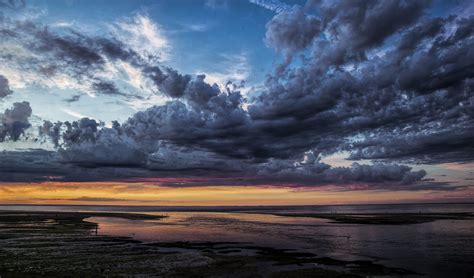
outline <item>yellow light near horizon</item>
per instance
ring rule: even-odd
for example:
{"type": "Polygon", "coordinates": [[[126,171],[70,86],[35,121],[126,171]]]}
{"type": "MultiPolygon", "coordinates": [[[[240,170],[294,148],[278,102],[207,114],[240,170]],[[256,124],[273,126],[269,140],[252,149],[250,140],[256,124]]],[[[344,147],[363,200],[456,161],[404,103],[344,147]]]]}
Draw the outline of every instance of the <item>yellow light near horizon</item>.
{"type": "Polygon", "coordinates": [[[384,191],[364,190],[338,191],[322,188],[316,188],[296,189],[288,187],[262,186],[211,186],[189,187],[166,187],[143,183],[87,182],[78,183],[51,182],[47,183],[0,184],[0,203],[8,204],[76,204],[113,205],[188,205],[192,206],[207,205],[303,205],[336,204],[401,202],[423,200],[438,196],[431,191],[384,191]]]}

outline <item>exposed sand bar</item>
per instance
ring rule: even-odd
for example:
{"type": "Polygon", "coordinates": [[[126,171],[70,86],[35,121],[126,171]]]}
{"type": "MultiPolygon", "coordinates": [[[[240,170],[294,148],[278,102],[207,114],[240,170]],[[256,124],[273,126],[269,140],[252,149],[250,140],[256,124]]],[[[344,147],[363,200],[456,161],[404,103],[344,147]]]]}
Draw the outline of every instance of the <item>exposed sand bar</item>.
{"type": "Polygon", "coordinates": [[[130,213],[108,212],[62,212],[48,211],[44,212],[36,211],[0,211],[0,222],[6,222],[10,221],[14,222],[19,221],[40,221],[49,219],[62,220],[80,220],[91,217],[111,217],[127,219],[134,220],[156,220],[161,219],[167,217],[163,215],[154,215],[139,213],[130,213]]]}
{"type": "Polygon", "coordinates": [[[355,214],[325,213],[269,213],[277,216],[300,217],[305,217],[318,218],[330,220],[335,223],[360,224],[385,225],[399,225],[414,224],[432,222],[438,220],[474,220],[474,214],[470,213],[394,213],[377,213],[363,214],[359,213],[355,214]]]}

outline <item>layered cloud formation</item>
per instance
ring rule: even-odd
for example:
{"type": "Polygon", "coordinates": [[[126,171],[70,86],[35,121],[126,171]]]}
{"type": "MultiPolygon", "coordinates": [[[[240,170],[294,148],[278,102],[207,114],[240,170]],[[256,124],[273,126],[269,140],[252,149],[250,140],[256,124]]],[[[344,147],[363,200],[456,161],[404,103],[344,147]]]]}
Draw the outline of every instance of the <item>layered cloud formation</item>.
{"type": "MultiPolygon", "coordinates": [[[[415,171],[399,163],[436,164],[446,162],[469,162],[474,160],[474,79],[474,17],[449,16],[435,17],[428,13],[430,1],[310,1],[303,7],[285,7],[268,23],[264,41],[268,46],[283,54],[283,62],[267,77],[263,91],[248,99],[240,92],[240,86],[229,82],[224,88],[206,82],[204,75],[191,76],[164,65],[159,52],[128,43],[119,36],[92,36],[77,30],[55,32],[38,23],[6,17],[1,18],[1,30],[6,42],[28,50],[28,55],[6,53],[1,59],[23,71],[52,78],[61,74],[73,79],[95,94],[129,96],[134,94],[121,90],[115,81],[103,74],[113,66],[126,64],[134,70],[153,93],[165,96],[169,102],[136,113],[123,123],[114,122],[110,127],[87,117],[74,122],[44,122],[39,128],[38,140],[54,142],[56,149],[52,151],[3,152],[0,167],[2,181],[42,181],[54,179],[71,181],[123,179],[136,180],[174,176],[205,177],[208,184],[255,184],[297,186],[340,185],[361,185],[365,188],[418,189],[422,188],[448,190],[456,188],[424,179],[426,174],[425,170],[415,171]],[[354,164],[350,167],[333,167],[321,161],[322,157],[341,152],[348,152],[351,160],[369,159],[375,162],[369,165],[354,164]]],[[[27,102],[16,103],[1,116],[0,140],[18,140],[29,125],[28,119],[32,112],[27,102]]],[[[0,98],[11,94],[7,78],[0,77],[0,98]]],[[[147,20],[136,21],[153,28],[147,20]]]]}

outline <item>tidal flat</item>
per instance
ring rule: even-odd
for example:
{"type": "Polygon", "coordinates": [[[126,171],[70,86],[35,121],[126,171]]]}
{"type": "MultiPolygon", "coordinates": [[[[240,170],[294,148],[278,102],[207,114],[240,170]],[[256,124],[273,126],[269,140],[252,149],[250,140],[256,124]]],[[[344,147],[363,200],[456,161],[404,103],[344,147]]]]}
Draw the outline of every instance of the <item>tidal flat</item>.
{"type": "Polygon", "coordinates": [[[87,220],[94,217],[117,218],[133,221],[158,221],[167,216],[132,213],[76,212],[50,212],[2,211],[0,215],[0,277],[7,277],[350,277],[414,275],[418,273],[405,269],[385,266],[368,260],[341,260],[295,250],[264,247],[246,242],[144,242],[131,237],[102,235],[98,233],[98,224],[87,220]]]}
{"type": "Polygon", "coordinates": [[[474,220],[474,214],[470,213],[367,213],[363,214],[359,213],[347,213],[343,214],[325,213],[272,213],[277,216],[298,217],[307,217],[325,219],[332,221],[334,223],[359,224],[382,225],[403,225],[425,223],[433,222],[439,220],[474,220]]]}

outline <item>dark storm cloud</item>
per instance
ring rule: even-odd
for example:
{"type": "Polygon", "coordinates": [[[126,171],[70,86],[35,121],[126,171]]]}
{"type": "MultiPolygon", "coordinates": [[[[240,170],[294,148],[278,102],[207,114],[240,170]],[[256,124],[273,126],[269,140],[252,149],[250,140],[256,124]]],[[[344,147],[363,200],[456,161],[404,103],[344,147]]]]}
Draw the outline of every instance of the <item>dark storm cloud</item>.
{"type": "Polygon", "coordinates": [[[351,167],[332,167],[325,163],[319,162],[319,157],[315,157],[313,153],[307,153],[303,161],[299,162],[284,160],[275,160],[273,159],[266,163],[262,164],[262,167],[258,171],[259,176],[266,176],[275,179],[298,179],[310,183],[330,184],[347,183],[387,183],[394,182],[398,184],[405,184],[407,185],[415,183],[423,179],[427,173],[423,170],[417,171],[412,171],[411,167],[403,165],[378,163],[373,165],[362,165],[354,162],[351,167]]]}
{"type": "MultiPolygon", "coordinates": [[[[369,15],[376,15],[369,20],[376,26],[384,26],[382,11],[392,10],[393,14],[402,14],[406,7],[389,1],[376,3],[368,1],[353,11],[356,1],[346,1],[351,7],[344,9],[322,8],[320,12],[328,32],[338,34],[328,41],[317,37],[312,57],[304,59],[302,66],[292,69],[288,69],[285,76],[270,77],[267,81],[267,91],[260,95],[256,101],[250,105],[249,112],[255,124],[261,125],[264,130],[273,134],[272,139],[279,138],[278,143],[291,154],[311,146],[323,154],[341,150],[351,151],[353,159],[409,160],[418,163],[434,163],[473,160],[472,146],[473,106],[473,33],[473,18],[421,18],[410,26],[404,22],[413,22],[423,12],[409,13],[407,20],[397,19],[401,23],[392,22],[393,26],[375,37],[365,37],[363,25],[369,15]],[[340,34],[329,27],[334,19],[352,31],[347,34],[340,34]],[[383,38],[395,36],[395,47],[383,46],[383,38]],[[360,8],[366,15],[360,19],[360,8]],[[374,49],[378,49],[381,54],[374,54],[374,49]],[[348,40],[353,43],[339,44],[348,40]]],[[[285,153],[273,148],[272,155],[284,157],[285,153]]],[[[273,146],[271,142],[265,146],[273,146]]]]}
{"type": "Polygon", "coordinates": [[[42,73],[47,74],[54,74],[56,69],[60,69],[73,75],[77,78],[84,78],[92,71],[101,69],[105,63],[104,58],[100,55],[98,47],[92,39],[73,31],[61,35],[49,30],[47,26],[38,25],[30,21],[14,21],[7,18],[3,20],[2,29],[10,31],[10,35],[5,37],[6,41],[11,40],[16,42],[39,55],[39,59],[29,59],[24,66],[48,68],[53,69],[42,73]]]}
{"type": "Polygon", "coordinates": [[[298,7],[292,9],[281,13],[275,16],[271,21],[267,23],[266,28],[267,28],[265,40],[268,45],[289,54],[302,50],[308,46],[319,33],[321,24],[320,20],[313,16],[305,14],[302,8],[298,7]]]}
{"type": "Polygon", "coordinates": [[[29,102],[17,102],[13,103],[13,107],[5,110],[3,114],[0,113],[0,142],[2,142],[9,139],[15,141],[19,139],[21,135],[23,135],[25,130],[31,126],[29,119],[32,113],[32,110],[30,106],[29,102]]]}
{"type": "Polygon", "coordinates": [[[467,19],[443,19],[445,25],[457,27],[451,35],[446,34],[453,31],[439,26],[441,20],[434,20],[418,25],[404,34],[398,47],[386,55],[388,59],[374,63],[374,68],[364,74],[374,78],[366,78],[367,84],[373,84],[379,90],[385,90],[387,99],[373,99],[375,105],[371,112],[372,117],[351,122],[362,126],[375,122],[368,136],[349,145],[349,149],[353,151],[352,159],[373,158],[381,159],[402,158],[408,160],[417,160],[424,163],[459,162],[473,160],[474,156],[472,140],[474,136],[473,123],[474,64],[470,61],[474,60],[473,44],[474,17],[467,19]],[[420,44],[413,50],[407,52],[410,44],[418,43],[429,38],[431,39],[425,50],[420,44]],[[394,80],[396,76],[397,86],[389,85],[390,80],[394,80]],[[392,101],[387,104],[383,102],[392,101]]]}
{"type": "Polygon", "coordinates": [[[123,167],[135,167],[144,165],[145,161],[145,155],[142,150],[138,147],[135,141],[123,134],[120,127],[110,128],[102,128],[101,124],[92,119],[84,118],[80,120],[72,122],[59,122],[53,123],[46,121],[40,129],[40,135],[48,136],[59,149],[58,152],[61,160],[68,163],[90,168],[118,166],[123,167]]]}
{"type": "MultiPolygon", "coordinates": [[[[126,178],[167,177],[174,174],[204,176],[208,185],[225,172],[232,180],[225,184],[278,184],[290,186],[312,186],[338,184],[367,184],[367,188],[451,190],[448,185],[425,180],[426,171],[413,171],[410,167],[392,163],[398,161],[417,163],[465,162],[474,160],[473,97],[474,59],[474,17],[462,18],[455,16],[434,19],[427,14],[428,1],[316,1],[304,9],[297,7],[275,16],[267,25],[266,41],[272,47],[288,55],[300,51],[307,54],[295,65],[289,62],[267,78],[264,91],[247,101],[235,85],[224,89],[206,82],[203,75],[188,75],[141,58],[137,52],[115,39],[89,37],[73,31],[65,34],[57,34],[29,23],[17,23],[18,29],[10,29],[12,39],[26,33],[33,50],[48,57],[49,62],[76,77],[94,81],[95,89],[105,94],[115,94],[115,83],[102,83],[93,73],[104,69],[105,61],[111,59],[126,61],[139,69],[158,91],[172,100],[165,104],[137,112],[122,124],[115,122],[111,128],[88,118],[73,122],[44,123],[40,130],[42,135],[50,138],[58,149],[39,176],[35,171],[39,168],[25,166],[25,177],[40,180],[46,176],[61,176],[61,180],[101,180],[126,178]],[[354,164],[350,167],[333,167],[320,161],[321,157],[346,150],[352,159],[373,159],[379,162],[372,165],[354,164]],[[50,164],[57,168],[50,171],[50,164]]],[[[20,175],[6,176],[10,181],[23,179],[20,175]]],[[[11,163],[23,156],[8,154],[11,163]]]]}
{"type": "Polygon", "coordinates": [[[47,175],[55,175],[63,173],[62,172],[60,163],[54,163],[52,158],[56,156],[56,152],[41,150],[31,150],[29,151],[4,151],[0,152],[0,162],[1,180],[4,182],[14,182],[18,181],[27,182],[37,182],[47,180],[47,175]]]}
{"type": "Polygon", "coordinates": [[[166,75],[159,67],[154,66],[154,67],[145,68],[144,72],[146,73],[161,90],[164,94],[171,97],[178,98],[184,95],[185,88],[191,79],[191,75],[182,75],[175,70],[171,69],[166,69],[166,75]]]}
{"type": "Polygon", "coordinates": [[[473,160],[474,152],[474,133],[472,121],[462,125],[450,126],[444,126],[438,129],[434,132],[421,133],[408,131],[398,130],[391,134],[381,133],[365,139],[361,141],[350,144],[349,148],[353,151],[349,158],[354,160],[361,159],[394,159],[407,162],[416,163],[436,164],[450,162],[468,162],[473,160]]]}
{"type": "Polygon", "coordinates": [[[177,99],[169,102],[162,106],[156,106],[137,113],[127,120],[123,125],[125,132],[137,140],[165,140],[177,145],[188,147],[204,148],[220,154],[237,157],[248,157],[247,150],[244,146],[248,141],[244,138],[249,131],[250,124],[248,115],[242,106],[244,100],[239,91],[221,91],[217,85],[211,85],[205,82],[203,74],[193,77],[179,74],[169,70],[159,85],[167,95],[177,99]],[[241,148],[236,146],[242,144],[241,148]]]}
{"type": "MultiPolygon", "coordinates": [[[[364,185],[364,189],[372,189],[385,188],[393,190],[408,190],[419,187],[421,181],[424,185],[421,189],[444,188],[441,190],[453,190],[457,188],[438,183],[422,180],[426,173],[422,170],[413,172],[409,166],[387,164],[361,165],[356,163],[351,167],[332,167],[317,160],[311,161],[305,160],[296,164],[292,161],[277,161],[273,160],[263,164],[242,164],[237,161],[221,160],[210,153],[172,150],[164,146],[143,165],[123,165],[115,163],[101,163],[98,154],[90,151],[87,155],[96,157],[88,159],[88,163],[71,161],[69,157],[60,152],[37,150],[0,152],[0,160],[1,182],[90,181],[110,181],[149,182],[159,185],[172,187],[230,185],[270,185],[292,187],[313,187],[329,185],[337,186],[342,189],[354,185],[364,185]]],[[[98,153],[103,146],[95,144],[93,150],[98,153]]],[[[85,156],[82,152],[76,154],[80,157],[85,156]]]]}
{"type": "Polygon", "coordinates": [[[9,86],[9,82],[7,78],[6,78],[2,75],[0,75],[0,99],[4,98],[9,95],[13,93],[9,86]]]}
{"type": "Polygon", "coordinates": [[[146,177],[150,174],[146,170],[135,167],[131,167],[109,164],[99,165],[89,168],[90,164],[74,164],[64,160],[59,152],[33,149],[34,150],[12,151],[4,151],[0,152],[0,171],[2,174],[0,177],[1,182],[35,182],[58,181],[117,181],[134,177],[146,177]]]}
{"type": "MultiPolygon", "coordinates": [[[[150,177],[157,178],[160,185],[175,186],[159,182],[160,177],[173,177],[177,174],[181,177],[203,176],[205,185],[213,185],[217,182],[222,185],[255,184],[278,184],[288,186],[317,186],[331,184],[343,185],[355,183],[384,184],[407,188],[420,182],[426,174],[424,170],[414,171],[408,166],[387,164],[361,165],[356,163],[351,167],[333,167],[320,161],[320,156],[313,152],[308,152],[299,160],[271,159],[263,163],[256,163],[249,160],[228,158],[230,150],[220,153],[221,149],[214,149],[207,145],[208,150],[203,149],[201,144],[193,144],[187,141],[181,142],[179,137],[165,140],[160,132],[169,136],[201,136],[201,140],[205,141],[204,137],[213,138],[217,135],[200,134],[197,130],[194,135],[178,130],[168,130],[172,128],[185,128],[180,124],[176,124],[175,120],[189,121],[189,115],[157,114],[156,109],[149,109],[136,115],[123,125],[116,123],[110,128],[102,127],[95,120],[85,119],[70,123],[44,123],[42,134],[49,134],[60,147],[55,160],[64,164],[69,170],[62,172],[61,180],[74,180],[86,169],[94,174],[80,179],[103,180],[111,179],[109,169],[122,169],[120,177],[132,179],[150,177]],[[173,120],[166,126],[155,127],[156,123],[163,123],[163,115],[173,120]],[[227,178],[224,182],[222,176],[227,178]]],[[[173,102],[168,104],[168,108],[176,105],[175,111],[187,111],[183,103],[173,102]]],[[[198,186],[194,181],[182,181],[181,186],[198,186]]],[[[47,168],[41,174],[48,173],[47,168]]],[[[202,125],[196,122],[196,126],[202,125]]]]}
{"type": "Polygon", "coordinates": [[[109,95],[121,95],[123,96],[127,94],[121,92],[113,82],[103,81],[104,80],[99,80],[95,82],[94,82],[92,86],[92,89],[96,92],[100,94],[109,95]]]}
{"type": "Polygon", "coordinates": [[[73,95],[73,96],[69,98],[64,100],[66,102],[71,103],[79,101],[82,95],[80,94],[76,94],[78,95],[73,95]]]}
{"type": "Polygon", "coordinates": [[[431,1],[427,0],[411,1],[387,0],[388,1],[368,0],[342,1],[320,1],[323,3],[319,7],[324,29],[329,35],[330,40],[338,42],[338,44],[345,44],[349,51],[363,51],[369,48],[381,45],[385,39],[401,29],[414,23],[422,14],[424,10],[431,1]]]}

